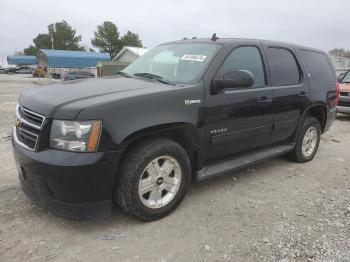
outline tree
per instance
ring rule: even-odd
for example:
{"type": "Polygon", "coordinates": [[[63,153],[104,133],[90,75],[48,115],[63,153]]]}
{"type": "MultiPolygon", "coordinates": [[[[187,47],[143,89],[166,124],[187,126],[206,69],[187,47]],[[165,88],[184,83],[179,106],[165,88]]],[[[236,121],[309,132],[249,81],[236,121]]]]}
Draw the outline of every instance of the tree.
{"type": "Polygon", "coordinates": [[[53,41],[53,45],[54,49],[61,50],[84,50],[84,47],[80,46],[79,43],[81,42],[82,36],[76,34],[76,30],[71,27],[67,22],[63,20],[62,22],[58,22],[54,24],[50,24],[48,27],[49,35],[50,39],[52,37],[53,41]]]}
{"type": "Polygon", "coordinates": [[[336,56],[338,56],[349,57],[350,59],[350,50],[347,50],[343,48],[335,48],[331,50],[330,49],[329,54],[336,56]]]}
{"type": "Polygon", "coordinates": [[[120,33],[119,33],[118,28],[114,23],[109,21],[105,21],[102,25],[97,26],[96,32],[94,30],[94,37],[91,41],[91,44],[102,52],[108,53],[112,59],[122,48],[124,46],[142,47],[142,43],[138,35],[129,31],[124,35],[120,37],[120,33]]]}
{"type": "Polygon", "coordinates": [[[80,46],[81,36],[76,34],[76,30],[71,27],[67,22],[63,20],[62,22],[58,22],[48,25],[48,33],[39,33],[33,40],[34,45],[31,45],[27,48],[23,50],[26,55],[35,55],[39,49],[49,49],[53,48],[59,50],[85,50],[84,47],[80,46]]]}
{"type": "Polygon", "coordinates": [[[129,31],[127,31],[127,33],[123,36],[122,36],[121,40],[122,46],[143,47],[142,42],[139,38],[138,34],[133,33],[129,31]]]}
{"type": "Polygon", "coordinates": [[[109,21],[105,21],[102,25],[97,26],[97,29],[98,30],[94,31],[94,37],[91,41],[91,43],[94,47],[98,47],[102,53],[103,52],[108,53],[112,59],[117,54],[121,48],[120,45],[118,28],[115,24],[109,21]]]}
{"type": "Polygon", "coordinates": [[[35,56],[37,54],[38,48],[34,47],[36,46],[30,45],[29,47],[24,49],[23,51],[25,55],[30,55],[35,56]]]}

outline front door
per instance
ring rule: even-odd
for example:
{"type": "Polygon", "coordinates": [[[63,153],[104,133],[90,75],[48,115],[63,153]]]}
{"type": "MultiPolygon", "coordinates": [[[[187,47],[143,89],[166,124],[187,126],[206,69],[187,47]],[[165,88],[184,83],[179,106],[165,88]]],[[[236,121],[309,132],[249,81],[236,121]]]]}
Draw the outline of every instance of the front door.
{"type": "Polygon", "coordinates": [[[217,72],[218,75],[224,75],[226,72],[236,70],[248,70],[254,75],[255,81],[254,85],[248,88],[246,87],[226,89],[221,93],[217,94],[209,94],[206,98],[205,120],[206,130],[208,141],[206,151],[206,161],[212,161],[241,152],[260,147],[268,144],[273,124],[272,104],[273,94],[273,88],[267,85],[265,65],[260,47],[256,45],[252,46],[243,46],[235,47],[227,57],[217,72]]]}

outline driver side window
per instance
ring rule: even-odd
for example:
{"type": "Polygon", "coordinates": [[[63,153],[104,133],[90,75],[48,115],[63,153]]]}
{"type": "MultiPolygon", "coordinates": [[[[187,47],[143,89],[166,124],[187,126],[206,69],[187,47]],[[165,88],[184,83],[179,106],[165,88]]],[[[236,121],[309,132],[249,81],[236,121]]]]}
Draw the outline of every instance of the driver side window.
{"type": "Polygon", "coordinates": [[[257,47],[249,46],[240,47],[233,50],[222,65],[219,71],[219,75],[223,76],[226,73],[230,71],[243,70],[247,70],[251,72],[254,76],[255,80],[253,87],[262,87],[266,85],[265,71],[260,52],[257,47]]]}

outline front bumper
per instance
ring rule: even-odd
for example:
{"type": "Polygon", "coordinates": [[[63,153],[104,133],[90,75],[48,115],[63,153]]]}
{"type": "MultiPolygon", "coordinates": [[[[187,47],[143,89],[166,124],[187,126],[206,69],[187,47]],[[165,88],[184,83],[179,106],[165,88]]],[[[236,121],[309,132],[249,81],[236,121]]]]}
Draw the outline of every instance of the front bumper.
{"type": "Polygon", "coordinates": [[[340,96],[337,108],[337,111],[341,113],[350,113],[350,96],[340,96]]]}
{"type": "Polygon", "coordinates": [[[72,219],[81,219],[104,218],[110,216],[112,207],[112,197],[115,178],[117,168],[122,151],[112,152],[81,153],[62,151],[51,149],[35,152],[29,150],[18,144],[12,139],[14,155],[19,174],[20,181],[24,192],[38,205],[61,217],[72,219]]]}

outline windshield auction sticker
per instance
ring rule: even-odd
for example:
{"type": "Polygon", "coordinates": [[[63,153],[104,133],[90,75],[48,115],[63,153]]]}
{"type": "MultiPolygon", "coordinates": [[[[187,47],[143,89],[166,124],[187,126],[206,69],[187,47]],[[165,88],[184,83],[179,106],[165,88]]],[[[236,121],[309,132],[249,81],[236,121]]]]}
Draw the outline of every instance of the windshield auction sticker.
{"type": "Polygon", "coordinates": [[[203,62],[206,58],[208,56],[202,55],[198,55],[184,54],[181,59],[183,61],[192,61],[203,62]]]}

